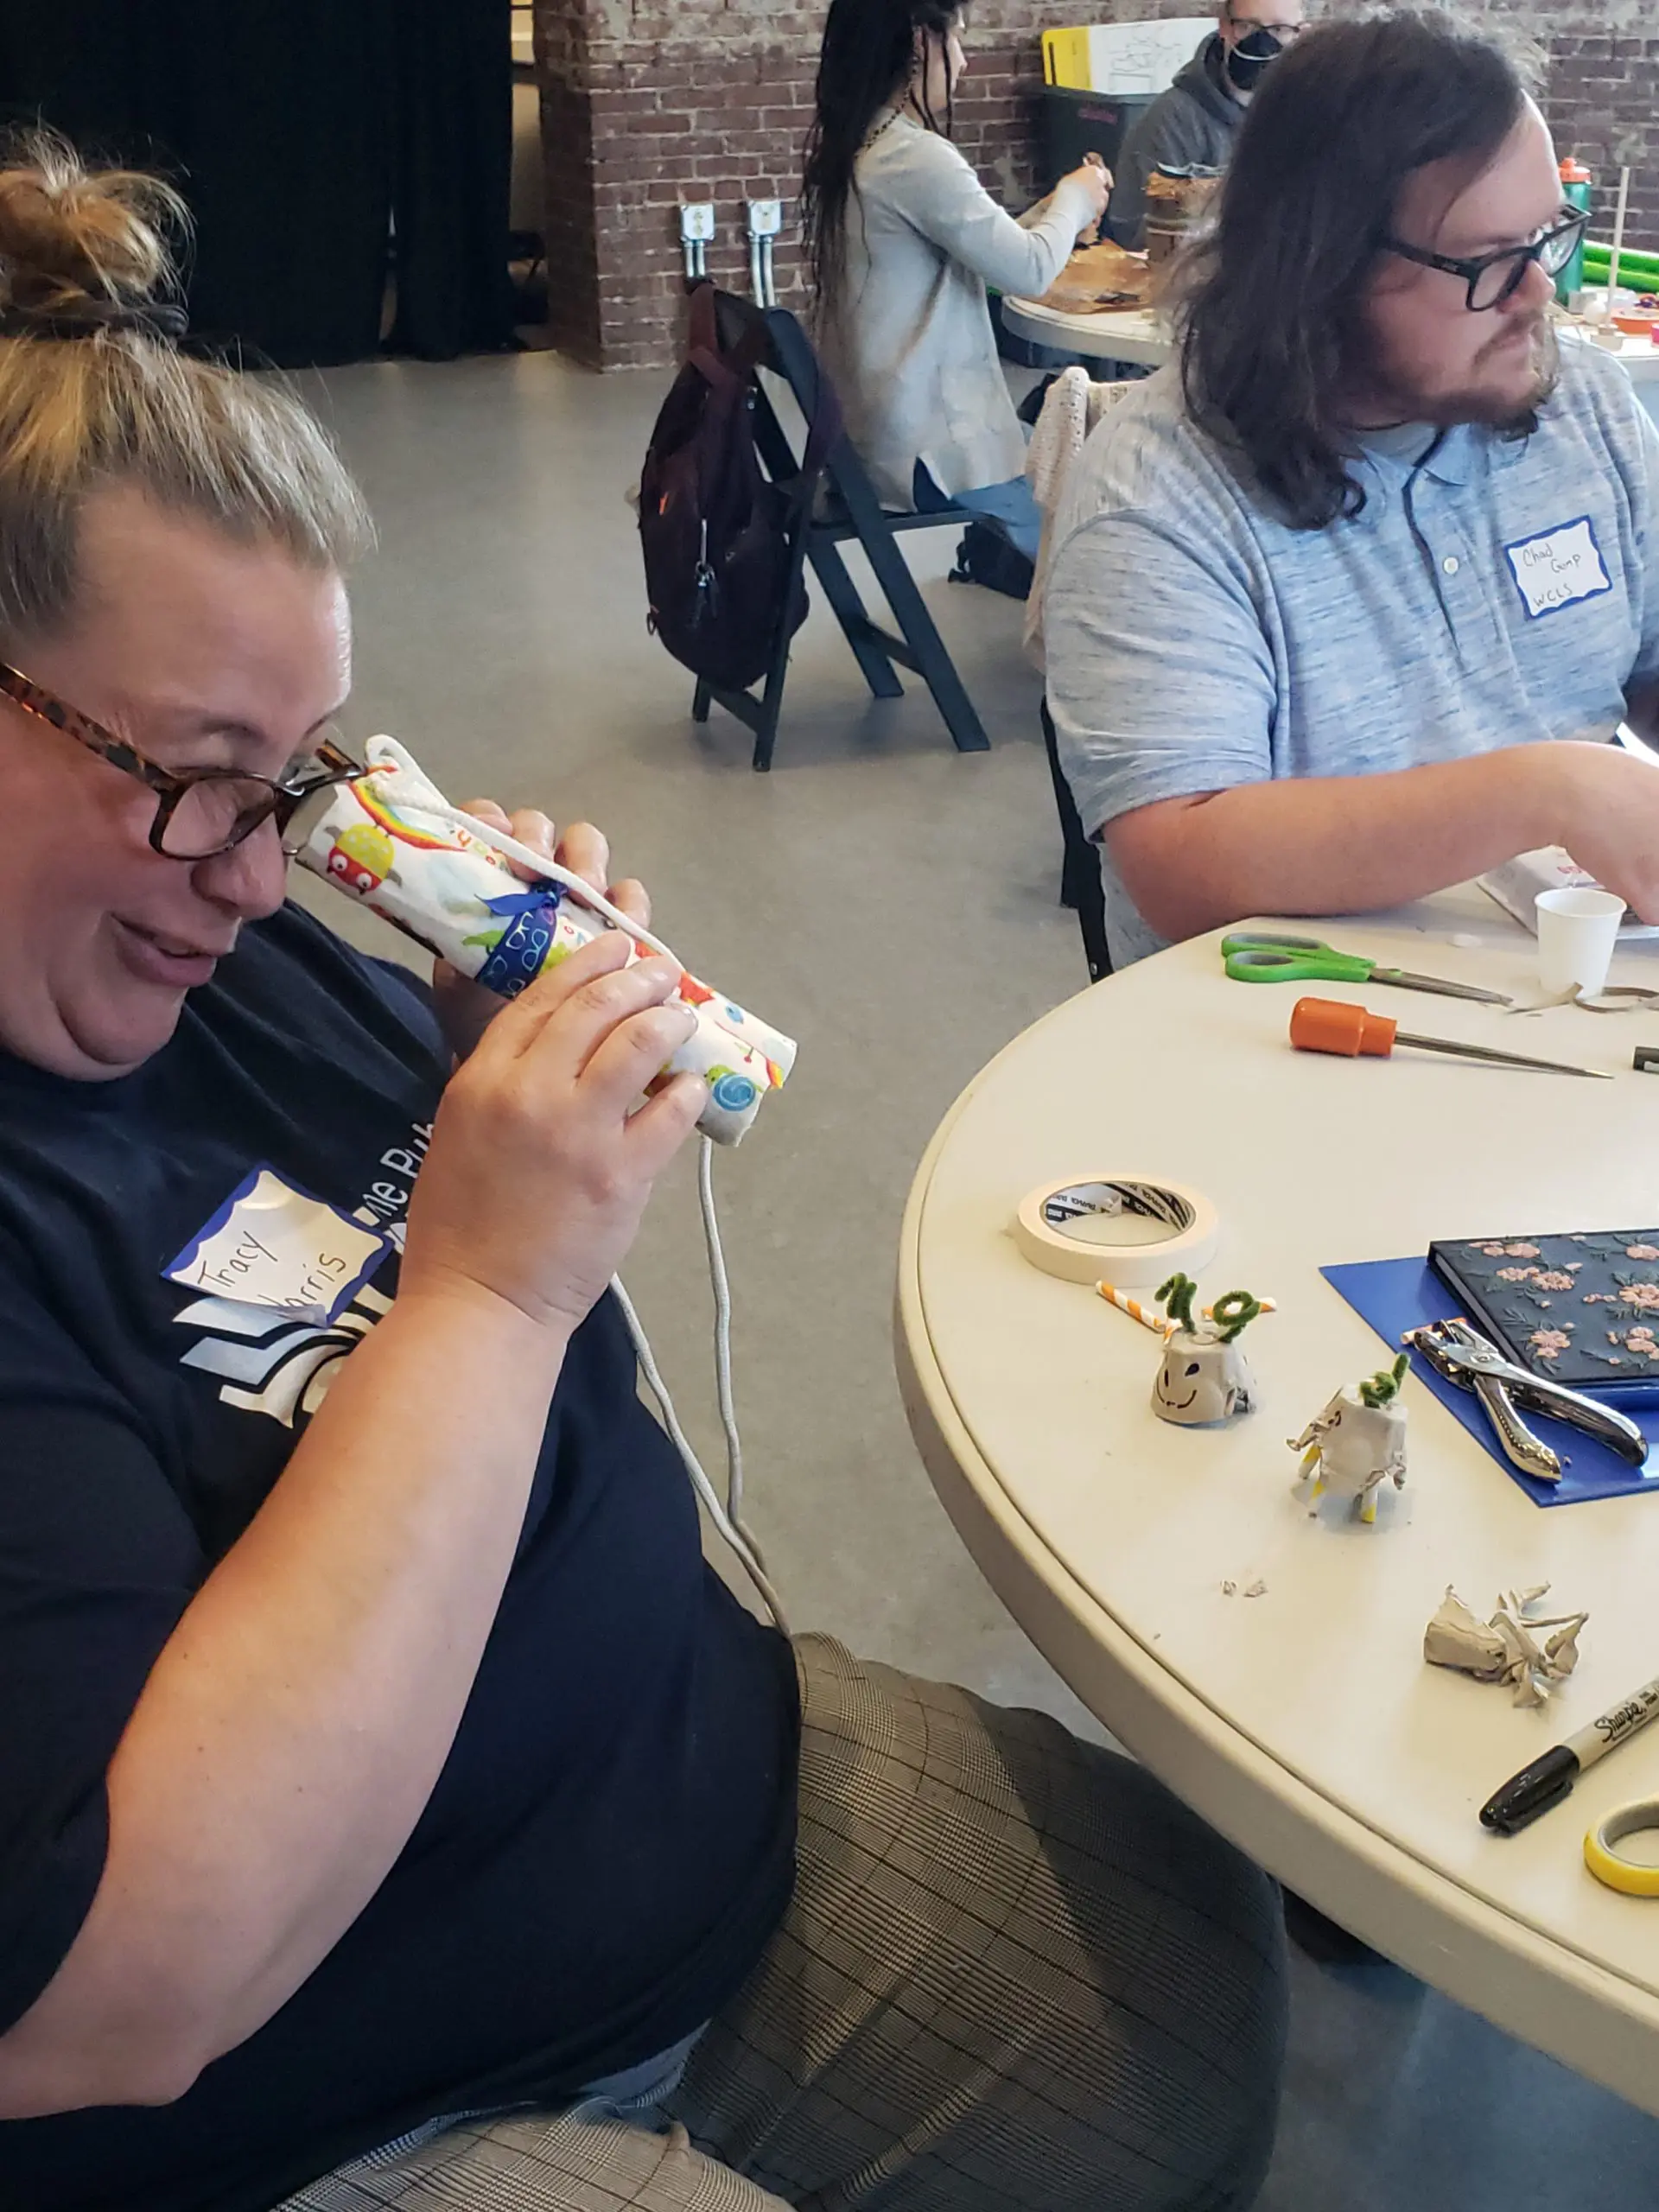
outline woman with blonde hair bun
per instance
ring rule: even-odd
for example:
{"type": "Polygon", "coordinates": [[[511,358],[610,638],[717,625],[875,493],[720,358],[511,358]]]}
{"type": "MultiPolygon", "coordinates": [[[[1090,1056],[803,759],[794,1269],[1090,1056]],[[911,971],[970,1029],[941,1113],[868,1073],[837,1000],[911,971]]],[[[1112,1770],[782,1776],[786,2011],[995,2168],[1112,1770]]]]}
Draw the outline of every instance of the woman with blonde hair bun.
{"type": "MultiPolygon", "coordinates": [[[[979,2204],[1106,2205],[1095,2171],[1160,2173],[1147,2148],[1167,2116],[1168,2177],[1111,2204],[1243,2206],[1267,2155],[1282,2017],[1271,1886],[1148,1779],[1033,1715],[1004,1714],[752,1619],[702,1560],[695,1505],[670,1442],[645,1411],[612,1282],[658,1173],[692,1130],[703,1085],[686,1076],[636,1103],[690,1027],[675,969],[607,933],[504,1007],[359,956],[284,899],[283,833],[351,760],[333,731],[350,690],[346,565],[368,540],[365,507],[327,435],[285,387],[185,350],[168,245],[182,210],[152,179],[89,170],[49,138],[0,163],[0,2212],[337,2212],[350,2204],[777,2211],[781,2200],[925,2212],[975,2171],[979,2204]],[[1173,2027],[1146,2034],[1145,1974],[1173,2027]]],[[[606,841],[578,823],[556,845],[565,864],[606,886],[606,841]]],[[[554,851],[545,817],[518,813],[516,835],[554,851]]],[[[609,896],[643,922],[645,893],[625,881],[609,896]]]]}

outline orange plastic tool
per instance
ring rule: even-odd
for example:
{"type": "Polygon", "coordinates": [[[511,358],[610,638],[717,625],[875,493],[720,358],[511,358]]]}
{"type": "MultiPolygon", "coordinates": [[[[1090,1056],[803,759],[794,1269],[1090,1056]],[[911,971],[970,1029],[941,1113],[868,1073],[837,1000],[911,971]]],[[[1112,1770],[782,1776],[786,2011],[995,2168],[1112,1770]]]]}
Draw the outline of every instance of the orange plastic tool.
{"type": "Polygon", "coordinates": [[[1306,997],[1297,1001],[1291,1016],[1290,1040],[1297,1048],[1356,1057],[1363,1054],[1388,1057],[1393,1051],[1398,1025],[1395,1020],[1347,1003],[1306,997]]]}
{"type": "Polygon", "coordinates": [[[1294,1047],[1346,1056],[1389,1056],[1397,1045],[1503,1065],[1611,1080],[1610,1072],[1516,1054],[1451,1039],[1400,1032],[1395,1020],[1356,1005],[1306,996],[1297,1001],[1291,1015],[1289,1035],[1294,1047]]]}

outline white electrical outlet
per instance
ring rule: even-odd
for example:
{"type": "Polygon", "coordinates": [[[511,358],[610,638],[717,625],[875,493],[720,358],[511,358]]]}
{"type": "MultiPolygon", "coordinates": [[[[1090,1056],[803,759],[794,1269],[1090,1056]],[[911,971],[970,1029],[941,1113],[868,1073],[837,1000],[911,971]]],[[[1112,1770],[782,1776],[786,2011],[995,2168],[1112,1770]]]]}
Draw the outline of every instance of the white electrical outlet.
{"type": "Polygon", "coordinates": [[[709,242],[715,235],[715,207],[712,200],[697,203],[682,203],[680,209],[680,233],[683,242],[709,242]]]}
{"type": "Polygon", "coordinates": [[[779,234],[782,227],[782,201],[777,199],[757,199],[747,201],[749,235],[755,238],[770,238],[779,234]]]}

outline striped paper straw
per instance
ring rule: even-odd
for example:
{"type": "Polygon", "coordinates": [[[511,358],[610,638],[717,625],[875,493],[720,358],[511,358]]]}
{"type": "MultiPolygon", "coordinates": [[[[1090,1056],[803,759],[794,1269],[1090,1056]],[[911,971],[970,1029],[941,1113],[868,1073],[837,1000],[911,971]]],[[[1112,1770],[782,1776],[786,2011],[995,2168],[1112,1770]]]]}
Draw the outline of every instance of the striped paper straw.
{"type": "Polygon", "coordinates": [[[1173,1332],[1177,1325],[1155,1310],[1143,1306],[1138,1300],[1104,1281],[1096,1284],[1097,1294],[1150,1331],[1166,1338],[1173,1332]]]}

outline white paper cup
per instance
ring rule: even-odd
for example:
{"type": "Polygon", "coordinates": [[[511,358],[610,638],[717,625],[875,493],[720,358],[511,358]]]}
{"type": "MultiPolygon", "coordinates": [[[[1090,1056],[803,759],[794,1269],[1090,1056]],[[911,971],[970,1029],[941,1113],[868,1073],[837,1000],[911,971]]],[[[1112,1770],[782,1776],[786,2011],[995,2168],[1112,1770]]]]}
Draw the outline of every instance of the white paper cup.
{"type": "Polygon", "coordinates": [[[1618,928],[1626,906],[1622,897],[1599,888],[1579,887],[1551,890],[1538,894],[1535,902],[1541,983],[1546,993],[1563,992],[1573,988],[1591,995],[1605,988],[1618,928]]]}

